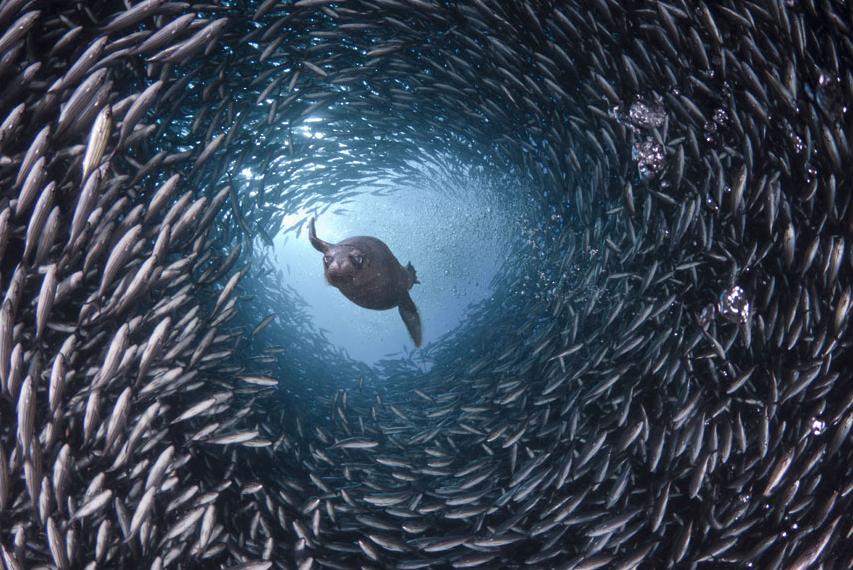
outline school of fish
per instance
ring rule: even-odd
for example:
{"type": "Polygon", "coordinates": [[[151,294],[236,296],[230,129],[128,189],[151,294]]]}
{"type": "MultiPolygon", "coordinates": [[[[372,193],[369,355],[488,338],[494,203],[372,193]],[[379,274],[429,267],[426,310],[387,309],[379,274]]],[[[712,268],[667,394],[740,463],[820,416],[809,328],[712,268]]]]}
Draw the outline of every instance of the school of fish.
{"type": "Polygon", "coordinates": [[[0,559],[7,570],[30,568],[334,568],[556,568],[570,570],[650,568],[847,569],[853,567],[853,392],[850,315],[853,268],[853,194],[850,139],[853,96],[853,12],[844,0],[667,0],[214,0],[204,3],[163,0],[0,0],[0,514],[0,559]],[[275,235],[303,229],[284,220],[293,211],[320,213],[352,201],[365,186],[392,201],[394,182],[420,176],[463,188],[475,177],[529,193],[531,224],[495,280],[493,298],[476,306],[462,329],[420,350],[369,368],[328,345],[268,253],[275,235]]]}

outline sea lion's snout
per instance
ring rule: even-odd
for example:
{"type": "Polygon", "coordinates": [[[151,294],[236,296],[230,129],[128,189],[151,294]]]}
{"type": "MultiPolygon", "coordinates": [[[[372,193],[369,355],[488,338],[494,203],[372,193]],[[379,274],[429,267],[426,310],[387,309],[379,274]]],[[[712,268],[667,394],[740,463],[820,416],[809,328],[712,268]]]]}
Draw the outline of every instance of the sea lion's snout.
{"type": "Polygon", "coordinates": [[[352,282],[354,278],[351,272],[337,265],[333,267],[331,266],[327,268],[325,273],[327,280],[331,285],[338,286],[352,282]]]}
{"type": "Polygon", "coordinates": [[[352,283],[358,270],[358,266],[351,258],[351,256],[343,255],[327,255],[323,257],[326,279],[330,284],[337,287],[347,284],[352,283]]]}

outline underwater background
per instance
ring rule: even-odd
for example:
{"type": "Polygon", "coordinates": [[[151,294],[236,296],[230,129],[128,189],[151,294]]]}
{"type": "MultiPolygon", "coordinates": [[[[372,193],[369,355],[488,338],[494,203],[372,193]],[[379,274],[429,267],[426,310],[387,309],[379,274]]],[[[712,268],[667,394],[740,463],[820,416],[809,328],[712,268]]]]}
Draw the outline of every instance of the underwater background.
{"type": "Polygon", "coordinates": [[[849,138],[853,95],[853,9],[844,1],[385,0],[141,1],[3,0],[0,4],[0,284],[0,550],[5,568],[566,568],[852,568],[853,564],[853,381],[849,367],[853,218],[849,138]],[[332,243],[353,235],[376,235],[419,274],[411,293],[423,321],[424,344],[416,350],[396,310],[372,312],[350,303],[323,279],[322,256],[308,244],[307,223],[316,215],[319,236],[332,243]]]}

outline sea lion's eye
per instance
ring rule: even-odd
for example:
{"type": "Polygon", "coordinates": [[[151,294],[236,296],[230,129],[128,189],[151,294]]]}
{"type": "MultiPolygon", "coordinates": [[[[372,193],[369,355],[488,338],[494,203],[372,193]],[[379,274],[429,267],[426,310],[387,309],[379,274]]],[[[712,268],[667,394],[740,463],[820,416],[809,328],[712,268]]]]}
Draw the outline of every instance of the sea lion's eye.
{"type": "Polygon", "coordinates": [[[363,263],[363,256],[359,255],[353,255],[355,256],[351,256],[353,263],[357,266],[361,266],[363,263]]]}
{"type": "Polygon", "coordinates": [[[328,255],[324,255],[323,260],[325,265],[329,265],[331,263],[332,259],[332,257],[328,255]]]}

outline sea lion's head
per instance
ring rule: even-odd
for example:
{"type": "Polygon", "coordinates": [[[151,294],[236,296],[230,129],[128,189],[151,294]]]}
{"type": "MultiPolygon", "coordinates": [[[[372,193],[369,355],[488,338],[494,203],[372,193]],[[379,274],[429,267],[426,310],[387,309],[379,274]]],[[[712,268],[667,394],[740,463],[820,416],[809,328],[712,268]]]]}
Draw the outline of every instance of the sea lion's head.
{"type": "Polygon", "coordinates": [[[328,282],[337,288],[358,286],[361,281],[366,269],[371,264],[367,252],[352,244],[332,244],[317,238],[313,217],[309,223],[309,238],[313,247],[323,253],[324,273],[328,282]]]}
{"type": "Polygon", "coordinates": [[[357,285],[363,272],[369,264],[369,257],[357,247],[337,245],[329,247],[324,253],[323,258],[325,277],[330,284],[336,287],[351,285],[357,285]]]}

